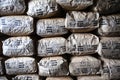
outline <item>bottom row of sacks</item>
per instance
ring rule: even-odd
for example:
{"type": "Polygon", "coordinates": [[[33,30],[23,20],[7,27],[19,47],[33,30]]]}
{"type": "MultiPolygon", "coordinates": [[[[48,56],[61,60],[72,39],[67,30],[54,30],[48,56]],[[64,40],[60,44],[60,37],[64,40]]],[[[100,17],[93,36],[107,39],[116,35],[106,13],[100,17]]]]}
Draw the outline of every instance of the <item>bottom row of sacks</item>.
{"type": "MultiPolygon", "coordinates": [[[[111,80],[109,79],[117,80],[115,79],[120,79],[120,60],[106,59],[101,58],[101,60],[91,56],[76,56],[72,57],[70,62],[68,65],[68,61],[62,57],[60,56],[56,56],[58,57],[49,57],[43,58],[38,62],[38,66],[37,63],[37,61],[33,58],[29,57],[25,57],[11,58],[5,61],[5,68],[6,74],[10,75],[14,75],[29,74],[36,74],[38,69],[39,76],[50,77],[55,77],[70,76],[68,75],[75,76],[96,76],[100,75],[106,79],[111,80]]],[[[81,78],[77,80],[82,80],[81,78]]]]}
{"type": "MultiPolygon", "coordinates": [[[[42,80],[44,79],[40,78],[40,76],[34,74],[32,75],[20,75],[16,76],[13,78],[11,79],[14,80],[42,80]]],[[[83,76],[81,77],[77,77],[77,79],[76,80],[110,80],[108,79],[103,78],[105,77],[97,76],[83,76]]],[[[43,80],[74,80],[73,78],[69,77],[47,77],[47,78],[43,80]]],[[[0,80],[9,80],[5,77],[0,77],[0,80]]]]}

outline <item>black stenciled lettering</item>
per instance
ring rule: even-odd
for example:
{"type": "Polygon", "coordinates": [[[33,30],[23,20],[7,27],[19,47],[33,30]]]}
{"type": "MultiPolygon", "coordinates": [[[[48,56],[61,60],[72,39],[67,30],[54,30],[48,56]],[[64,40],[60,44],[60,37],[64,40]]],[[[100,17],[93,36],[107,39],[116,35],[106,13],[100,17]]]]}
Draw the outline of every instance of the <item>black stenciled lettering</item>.
{"type": "Polygon", "coordinates": [[[97,49],[97,45],[94,45],[92,46],[93,50],[97,49]]]}
{"type": "Polygon", "coordinates": [[[89,72],[87,68],[81,68],[81,72],[84,73],[88,73],[89,72]]]}
{"type": "Polygon", "coordinates": [[[107,21],[105,19],[101,18],[100,23],[100,25],[107,25],[107,21]]]}
{"type": "Polygon", "coordinates": [[[51,60],[51,66],[57,66],[57,61],[55,60],[51,60]]]}
{"type": "Polygon", "coordinates": [[[70,27],[75,27],[76,23],[73,21],[72,20],[69,24],[70,27]]]}
{"type": "Polygon", "coordinates": [[[1,19],[1,21],[2,25],[6,25],[5,19],[1,19]]]}
{"type": "Polygon", "coordinates": [[[64,32],[66,31],[65,26],[61,26],[59,27],[63,30],[61,31],[64,32]]]}
{"type": "Polygon", "coordinates": [[[120,24],[120,18],[115,20],[116,24],[120,24]]]}
{"type": "Polygon", "coordinates": [[[22,24],[21,20],[15,20],[14,23],[15,26],[20,26],[22,24]]]}
{"type": "Polygon", "coordinates": [[[116,43],[116,49],[120,49],[120,43],[116,43]]]}
{"type": "Polygon", "coordinates": [[[114,68],[118,71],[116,72],[120,72],[120,66],[114,66],[114,68]]]}
{"type": "Polygon", "coordinates": [[[32,80],[32,77],[29,76],[25,79],[28,80],[32,80]]]}
{"type": "Polygon", "coordinates": [[[105,43],[102,43],[102,49],[108,49],[108,48],[105,43]]]}
{"type": "Polygon", "coordinates": [[[36,12],[38,15],[43,15],[43,11],[41,9],[37,9],[36,12]]]}
{"type": "Polygon", "coordinates": [[[11,69],[10,65],[11,64],[7,63],[6,64],[7,69],[11,69]]]}
{"type": "Polygon", "coordinates": [[[52,31],[52,27],[50,26],[48,26],[46,30],[48,34],[49,33],[50,33],[54,32],[52,31]]]}
{"type": "Polygon", "coordinates": [[[21,40],[17,40],[14,44],[15,47],[19,46],[21,42],[21,40]]]}
{"type": "Polygon", "coordinates": [[[55,6],[51,6],[53,7],[49,7],[54,11],[55,11],[55,6]]]}
{"type": "Polygon", "coordinates": [[[92,21],[93,25],[93,26],[97,26],[98,22],[99,21],[96,20],[92,21]]]}
{"type": "Polygon", "coordinates": [[[83,27],[84,26],[83,21],[78,21],[77,24],[78,27],[83,27]]]}
{"type": "Polygon", "coordinates": [[[78,46],[78,51],[84,51],[84,50],[83,46],[78,46]]]}
{"type": "Polygon", "coordinates": [[[18,64],[19,68],[24,68],[24,63],[23,62],[19,62],[19,66],[18,64]]]}
{"type": "Polygon", "coordinates": [[[49,53],[53,53],[53,49],[51,48],[46,48],[46,52],[49,53]]]}
{"type": "Polygon", "coordinates": [[[65,26],[60,26],[61,28],[65,28],[65,26]]]}

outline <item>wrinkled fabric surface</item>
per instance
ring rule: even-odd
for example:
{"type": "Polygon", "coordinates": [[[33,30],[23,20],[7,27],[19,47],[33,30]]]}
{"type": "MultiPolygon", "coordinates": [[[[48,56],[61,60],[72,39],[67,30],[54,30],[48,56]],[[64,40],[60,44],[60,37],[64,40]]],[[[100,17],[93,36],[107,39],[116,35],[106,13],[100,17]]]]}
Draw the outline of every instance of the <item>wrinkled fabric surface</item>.
{"type": "Polygon", "coordinates": [[[10,15],[23,14],[24,13],[26,8],[25,1],[23,0],[0,0],[0,15],[10,15]]]}
{"type": "Polygon", "coordinates": [[[99,38],[96,36],[92,34],[89,34],[85,33],[87,34],[83,33],[79,34],[80,33],[75,33],[71,35],[70,35],[67,40],[66,46],[67,52],[73,55],[82,55],[93,54],[97,52],[97,48],[99,43],[99,38]]]}
{"type": "Polygon", "coordinates": [[[99,27],[99,13],[95,12],[85,12],[71,11],[73,12],[68,12],[66,15],[65,24],[65,28],[66,28],[72,31],[73,32],[88,32],[92,31],[97,28],[99,27]]]}
{"type": "Polygon", "coordinates": [[[7,35],[14,36],[22,36],[25,35],[23,36],[31,34],[34,30],[33,27],[33,18],[29,16],[3,16],[5,17],[0,17],[0,32],[7,35]]]}
{"type": "Polygon", "coordinates": [[[35,73],[37,71],[37,67],[35,59],[30,57],[19,57],[17,58],[10,58],[5,61],[5,64],[6,74],[11,75],[22,74],[26,74],[35,73]]]}
{"type": "Polygon", "coordinates": [[[69,73],[67,60],[63,59],[65,58],[59,57],[45,57],[47,58],[42,58],[38,64],[39,71],[39,75],[42,76],[55,76],[53,77],[58,76],[67,76],[69,73]]]}
{"type": "Polygon", "coordinates": [[[34,17],[41,18],[45,18],[52,17],[56,15],[57,15],[57,14],[59,11],[59,7],[55,0],[30,0],[30,2],[28,4],[28,9],[27,14],[34,17]]]}
{"type": "Polygon", "coordinates": [[[98,28],[98,31],[99,35],[104,36],[114,36],[112,37],[116,36],[120,36],[120,15],[118,14],[116,15],[112,15],[104,17],[106,16],[102,16],[100,19],[100,28],[98,28]]]}
{"type": "Polygon", "coordinates": [[[2,45],[3,49],[3,55],[6,56],[12,57],[15,56],[13,57],[17,56],[15,57],[26,56],[30,56],[34,55],[34,51],[33,40],[29,37],[13,37],[9,38],[4,41],[3,42],[3,47],[2,45]]]}
{"type": "Polygon", "coordinates": [[[99,53],[101,57],[112,59],[120,59],[120,37],[101,37],[101,41],[100,41],[98,49],[98,53],[99,53]]]}
{"type": "Polygon", "coordinates": [[[37,34],[40,36],[47,37],[51,36],[49,37],[54,36],[58,36],[66,34],[68,32],[66,28],[65,30],[65,26],[64,22],[65,24],[65,19],[63,18],[53,18],[51,19],[40,19],[37,23],[37,34]]]}
{"type": "Polygon", "coordinates": [[[76,76],[88,76],[100,74],[101,62],[101,61],[96,58],[89,56],[75,56],[77,57],[73,57],[72,56],[71,61],[69,65],[69,70],[71,75],[76,76]]]}
{"type": "Polygon", "coordinates": [[[51,38],[45,38],[38,41],[38,56],[44,56],[42,57],[48,56],[52,56],[61,55],[65,53],[66,51],[66,46],[65,42],[66,44],[66,39],[62,37],[55,37],[51,38]]]}
{"type": "Polygon", "coordinates": [[[119,80],[120,78],[120,60],[114,59],[104,59],[106,58],[102,59],[104,63],[103,66],[103,68],[102,75],[110,80],[119,80]]]}

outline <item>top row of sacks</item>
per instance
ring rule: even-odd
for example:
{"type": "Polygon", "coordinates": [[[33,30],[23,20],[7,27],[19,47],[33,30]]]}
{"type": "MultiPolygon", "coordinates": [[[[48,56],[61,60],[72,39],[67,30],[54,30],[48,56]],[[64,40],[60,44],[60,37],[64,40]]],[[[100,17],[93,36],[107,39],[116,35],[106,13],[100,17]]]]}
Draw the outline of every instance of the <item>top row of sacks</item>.
{"type": "Polygon", "coordinates": [[[120,0],[96,0],[95,2],[92,0],[31,0],[26,3],[24,3],[28,1],[23,0],[0,0],[0,14],[1,16],[6,15],[12,15],[25,14],[26,12],[24,11],[28,11],[27,12],[27,15],[39,18],[43,18],[52,17],[58,15],[58,12],[59,14],[61,10],[60,6],[64,9],[70,11],[74,11],[83,10],[91,6],[91,11],[99,12],[101,14],[108,14],[115,13],[119,11],[120,11],[120,7],[119,3],[120,5],[120,0]],[[27,8],[26,4],[28,4],[28,10],[26,10],[27,8]]]}

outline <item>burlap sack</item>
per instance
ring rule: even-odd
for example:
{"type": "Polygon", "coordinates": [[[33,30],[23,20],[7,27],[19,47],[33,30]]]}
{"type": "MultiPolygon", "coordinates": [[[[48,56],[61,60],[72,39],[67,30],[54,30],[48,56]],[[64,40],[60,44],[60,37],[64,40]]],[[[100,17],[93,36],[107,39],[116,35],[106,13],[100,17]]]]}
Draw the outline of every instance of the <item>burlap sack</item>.
{"type": "Polygon", "coordinates": [[[109,80],[104,78],[105,77],[99,76],[84,76],[80,77],[77,77],[77,80],[109,80]]]}
{"type": "Polygon", "coordinates": [[[94,5],[93,10],[99,12],[101,14],[108,14],[115,13],[119,11],[120,11],[120,0],[95,0],[96,2],[95,7],[94,5]]]}
{"type": "Polygon", "coordinates": [[[104,63],[103,66],[102,76],[105,76],[103,77],[108,78],[108,80],[120,80],[120,60],[112,59],[102,59],[104,63]]]}
{"type": "Polygon", "coordinates": [[[3,66],[4,68],[3,63],[3,58],[0,57],[0,75],[3,75],[4,73],[3,66]]]}
{"type": "Polygon", "coordinates": [[[3,16],[5,17],[0,17],[0,26],[1,24],[0,28],[0,32],[7,35],[14,36],[19,36],[28,35],[32,33],[34,29],[33,28],[33,18],[29,16],[3,16]]]}
{"type": "Polygon", "coordinates": [[[30,0],[28,4],[28,9],[27,14],[34,17],[43,18],[52,17],[57,15],[59,11],[59,7],[57,3],[56,4],[56,0],[30,0]]]}
{"type": "Polygon", "coordinates": [[[65,30],[65,19],[63,18],[55,18],[51,19],[40,19],[37,23],[37,34],[40,36],[44,37],[57,36],[63,35],[67,33],[68,32],[66,28],[65,30]]]}
{"type": "Polygon", "coordinates": [[[66,28],[72,31],[73,32],[88,32],[92,31],[97,28],[99,27],[99,14],[96,12],[86,12],[88,13],[84,12],[73,11],[66,14],[65,24],[65,28],[66,28]]]}
{"type": "Polygon", "coordinates": [[[10,15],[23,14],[24,13],[26,8],[25,3],[25,1],[23,0],[0,0],[0,15],[10,15]]]}
{"type": "Polygon", "coordinates": [[[38,75],[32,74],[28,74],[24,75],[18,75],[11,79],[14,80],[41,80],[38,75]]]}
{"type": "Polygon", "coordinates": [[[93,57],[89,56],[75,56],[77,57],[72,57],[71,61],[69,65],[69,70],[71,75],[76,76],[84,76],[82,75],[87,76],[88,76],[100,74],[101,65],[101,61],[93,57]]]}
{"type": "Polygon", "coordinates": [[[100,18],[100,28],[98,30],[99,35],[104,36],[120,36],[120,15],[111,15],[109,16],[104,17],[106,16],[104,16],[100,18]]]}
{"type": "Polygon", "coordinates": [[[9,80],[4,76],[0,76],[0,80],[9,80]]]}
{"type": "Polygon", "coordinates": [[[42,58],[38,64],[39,70],[39,75],[42,76],[54,76],[52,77],[59,76],[67,76],[69,73],[67,60],[63,59],[65,58],[59,57],[55,56],[57,57],[50,57],[42,58]]]}
{"type": "Polygon", "coordinates": [[[99,53],[101,57],[112,59],[120,59],[120,37],[101,37],[101,41],[100,41],[98,49],[98,53],[99,53]]]}
{"type": "Polygon", "coordinates": [[[77,10],[81,10],[85,9],[90,6],[93,5],[93,0],[56,0],[56,1],[60,6],[61,4],[61,7],[67,10],[72,10],[73,11],[77,10]]]}
{"type": "Polygon", "coordinates": [[[80,33],[75,33],[71,35],[70,35],[67,40],[67,43],[66,44],[68,53],[72,54],[73,55],[82,55],[93,54],[97,52],[97,48],[99,43],[99,38],[96,36],[92,34],[89,34],[85,33],[87,34],[83,33],[79,34],[80,33]]]}
{"type": "Polygon", "coordinates": [[[72,78],[68,77],[47,77],[46,80],[74,80],[72,78]]]}
{"type": "Polygon", "coordinates": [[[15,56],[13,57],[18,56],[16,57],[21,56],[30,56],[34,55],[34,51],[33,40],[29,37],[25,36],[27,37],[12,37],[7,39],[3,41],[3,47],[2,45],[3,49],[3,55],[6,56],[12,57],[15,56]]]}
{"type": "Polygon", "coordinates": [[[43,57],[48,56],[52,56],[61,55],[65,53],[66,51],[66,46],[65,42],[66,44],[66,39],[62,37],[56,37],[52,38],[44,38],[38,41],[38,56],[42,56],[43,57]]]}
{"type": "Polygon", "coordinates": [[[20,57],[16,58],[11,58],[5,61],[5,64],[6,74],[10,75],[23,74],[35,73],[37,70],[37,66],[34,58],[28,57],[20,57]]]}

